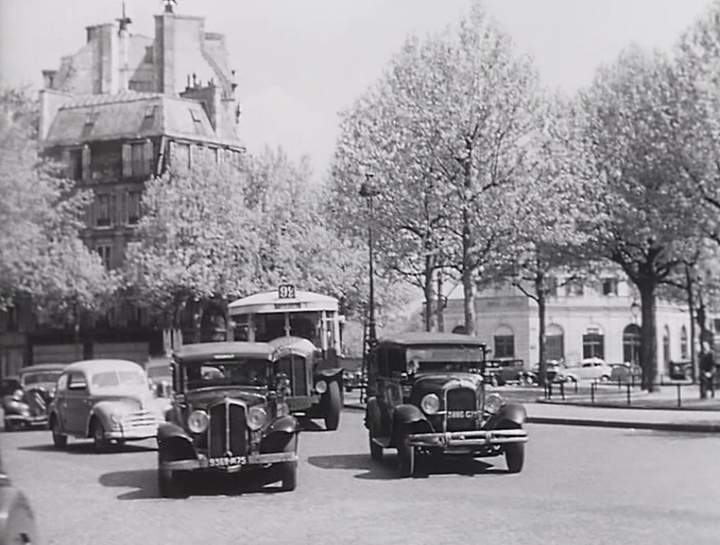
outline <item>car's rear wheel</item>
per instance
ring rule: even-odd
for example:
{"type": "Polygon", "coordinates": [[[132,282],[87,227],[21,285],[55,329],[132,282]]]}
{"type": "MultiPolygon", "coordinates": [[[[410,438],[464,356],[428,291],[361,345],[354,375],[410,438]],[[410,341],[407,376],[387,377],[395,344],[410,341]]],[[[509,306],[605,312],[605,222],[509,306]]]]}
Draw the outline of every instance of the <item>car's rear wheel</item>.
{"type": "Polygon", "coordinates": [[[383,458],[383,447],[374,441],[371,432],[369,432],[369,444],[370,448],[371,458],[374,461],[380,462],[383,458]]]}
{"type": "Polygon", "coordinates": [[[403,433],[399,438],[397,446],[398,456],[398,469],[401,477],[410,477],[415,474],[416,462],[416,455],[415,448],[408,443],[408,435],[403,433]]]}
{"type": "Polygon", "coordinates": [[[62,434],[59,430],[59,426],[57,420],[53,418],[50,423],[51,430],[53,442],[54,447],[61,449],[66,448],[68,439],[66,435],[62,434]]]}
{"type": "Polygon", "coordinates": [[[101,421],[95,418],[91,425],[91,435],[93,440],[94,448],[96,452],[101,453],[106,452],[109,448],[110,444],[109,440],[105,437],[105,431],[101,421]]]}
{"type": "Polygon", "coordinates": [[[324,418],[325,422],[325,426],[328,431],[333,431],[337,429],[339,425],[340,414],[342,407],[342,399],[339,385],[337,381],[334,380],[328,383],[328,388],[325,394],[325,413],[324,418]]]}
{"type": "Polygon", "coordinates": [[[520,473],[524,464],[524,459],[525,445],[522,443],[509,443],[505,449],[505,457],[509,473],[520,473]]]}
{"type": "Polygon", "coordinates": [[[180,472],[158,468],[158,489],[161,497],[170,498],[176,498],[183,497],[186,493],[185,483],[180,472]]]}
{"type": "MultiPolygon", "coordinates": [[[[296,489],[297,483],[297,461],[293,461],[291,462],[285,462],[281,463],[279,468],[281,485],[281,491],[292,491],[296,489]]],[[[283,450],[285,452],[297,452],[297,445],[298,437],[296,434],[288,443],[283,450]]]]}

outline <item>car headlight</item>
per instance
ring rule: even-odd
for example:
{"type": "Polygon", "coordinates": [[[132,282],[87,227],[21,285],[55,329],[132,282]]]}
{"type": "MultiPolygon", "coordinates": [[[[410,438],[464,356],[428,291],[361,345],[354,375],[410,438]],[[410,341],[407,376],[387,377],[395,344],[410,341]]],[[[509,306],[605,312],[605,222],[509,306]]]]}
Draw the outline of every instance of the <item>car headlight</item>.
{"type": "Polygon", "coordinates": [[[118,425],[122,422],[122,418],[121,415],[116,413],[112,413],[110,416],[111,422],[116,425],[118,425]]]}
{"type": "Polygon", "coordinates": [[[247,415],[247,425],[251,430],[256,431],[260,429],[266,423],[268,418],[266,410],[263,407],[257,406],[250,408],[247,415]]]}
{"type": "Polygon", "coordinates": [[[209,424],[209,416],[205,411],[201,410],[195,410],[189,415],[188,420],[188,429],[193,433],[203,433],[207,428],[209,424]]]}
{"type": "Polygon", "coordinates": [[[326,392],[327,390],[327,383],[323,380],[319,380],[315,385],[315,389],[318,393],[322,394],[326,392]]]}
{"type": "Polygon", "coordinates": [[[485,411],[491,414],[497,413],[504,403],[503,399],[498,393],[492,393],[487,396],[485,403],[485,411]]]}
{"type": "Polygon", "coordinates": [[[434,414],[438,412],[440,408],[440,399],[435,393],[431,393],[424,396],[421,401],[421,409],[427,414],[434,414]]]}

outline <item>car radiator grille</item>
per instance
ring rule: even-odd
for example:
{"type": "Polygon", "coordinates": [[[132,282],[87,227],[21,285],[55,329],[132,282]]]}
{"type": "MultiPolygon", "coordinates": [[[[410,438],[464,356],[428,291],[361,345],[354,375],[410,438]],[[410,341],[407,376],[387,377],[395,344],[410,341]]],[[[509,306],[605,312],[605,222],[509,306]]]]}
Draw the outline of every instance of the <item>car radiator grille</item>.
{"type": "Polygon", "coordinates": [[[244,406],[236,403],[221,403],[212,407],[209,412],[210,422],[208,430],[208,456],[213,457],[220,457],[228,454],[235,455],[244,455],[247,450],[247,430],[244,406]]]}
{"type": "MultiPolygon", "coordinates": [[[[447,412],[458,411],[477,411],[476,393],[473,389],[459,387],[451,389],[447,391],[447,412]]],[[[471,429],[475,427],[476,417],[458,418],[452,418],[448,417],[447,422],[447,431],[459,431],[471,429]]]]}
{"type": "Polygon", "coordinates": [[[290,380],[292,395],[308,395],[307,375],[305,365],[305,358],[293,357],[291,358],[282,358],[279,363],[279,372],[285,373],[290,380]]]}
{"type": "Polygon", "coordinates": [[[158,421],[155,415],[149,411],[136,411],[124,417],[122,421],[123,428],[131,428],[158,425],[158,421]]]}

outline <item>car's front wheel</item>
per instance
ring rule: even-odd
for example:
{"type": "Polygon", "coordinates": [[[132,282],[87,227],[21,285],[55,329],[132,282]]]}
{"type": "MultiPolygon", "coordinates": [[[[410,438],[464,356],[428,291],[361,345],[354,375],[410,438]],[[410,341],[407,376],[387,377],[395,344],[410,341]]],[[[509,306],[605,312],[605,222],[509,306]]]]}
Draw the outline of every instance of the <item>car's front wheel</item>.
{"type": "Polygon", "coordinates": [[[505,456],[509,474],[510,473],[520,473],[524,464],[524,459],[525,445],[522,443],[509,443],[505,449],[505,456]]]}
{"type": "Polygon", "coordinates": [[[328,388],[325,394],[325,413],[324,418],[325,422],[325,426],[328,431],[333,431],[337,429],[339,425],[340,415],[342,408],[342,398],[339,385],[337,381],[334,380],[328,383],[328,388]]]}
{"type": "Polygon", "coordinates": [[[297,483],[297,461],[291,462],[284,462],[280,468],[281,480],[281,491],[292,491],[296,489],[297,483]]]}
{"type": "Polygon", "coordinates": [[[50,424],[53,442],[54,447],[61,449],[66,448],[68,439],[66,435],[62,434],[59,430],[59,426],[57,420],[53,418],[50,424]]]}
{"type": "Polygon", "coordinates": [[[369,432],[369,444],[371,456],[371,460],[378,462],[382,461],[383,457],[383,447],[374,441],[371,432],[369,432]]]}
{"type": "Polygon", "coordinates": [[[399,438],[397,446],[398,456],[398,469],[401,477],[411,477],[415,474],[416,460],[416,455],[415,448],[409,444],[407,434],[402,434],[399,438]]]}
{"type": "Polygon", "coordinates": [[[105,452],[109,449],[110,443],[106,437],[104,427],[100,421],[96,417],[93,421],[91,425],[91,435],[93,440],[94,448],[96,452],[101,453],[105,452]]]}

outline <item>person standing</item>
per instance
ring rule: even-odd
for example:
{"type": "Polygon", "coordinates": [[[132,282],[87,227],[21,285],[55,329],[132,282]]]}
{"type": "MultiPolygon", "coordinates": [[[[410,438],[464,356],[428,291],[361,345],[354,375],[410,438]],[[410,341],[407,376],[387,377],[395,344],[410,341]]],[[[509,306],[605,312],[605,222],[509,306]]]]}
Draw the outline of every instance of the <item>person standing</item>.
{"type": "Polygon", "coordinates": [[[714,390],[713,385],[716,369],[714,354],[712,348],[708,342],[704,341],[702,346],[703,352],[700,357],[699,365],[700,371],[700,399],[706,399],[708,390],[712,390],[714,398],[714,390]]]}

